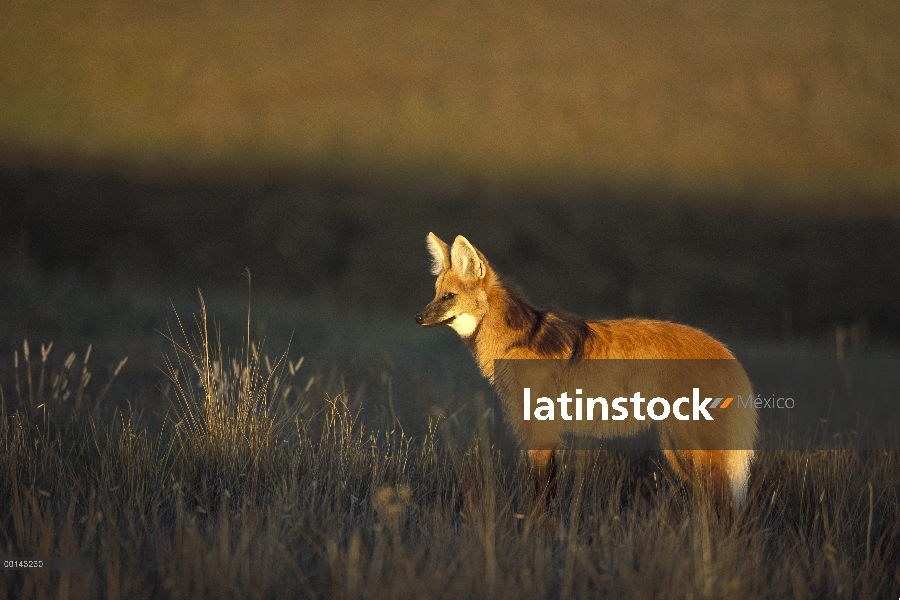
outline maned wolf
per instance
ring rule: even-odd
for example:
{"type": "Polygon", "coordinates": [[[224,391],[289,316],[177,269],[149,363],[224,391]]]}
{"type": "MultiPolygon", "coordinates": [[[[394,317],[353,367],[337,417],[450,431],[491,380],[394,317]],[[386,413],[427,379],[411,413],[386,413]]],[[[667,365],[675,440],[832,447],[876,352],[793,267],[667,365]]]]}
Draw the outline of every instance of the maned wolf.
{"type": "MultiPolygon", "coordinates": [[[[522,398],[494,378],[495,359],[566,359],[571,365],[586,359],[732,359],[713,363],[723,368],[700,370],[698,385],[701,389],[723,389],[723,385],[748,398],[753,392],[743,368],[725,346],[700,330],[669,322],[638,319],[590,321],[578,317],[532,307],[504,285],[483,256],[464,236],[457,236],[451,248],[431,232],[426,243],[433,259],[432,274],[437,275],[435,298],[414,319],[423,326],[449,325],[465,340],[484,376],[493,383],[520,443],[529,448],[533,476],[539,488],[552,480],[554,468],[554,447],[563,443],[560,435],[567,431],[605,438],[631,434],[650,425],[653,421],[609,422],[542,421],[540,430],[511,418],[521,412],[522,398]]],[[[757,430],[757,417],[755,408],[717,411],[713,422],[668,419],[658,423],[663,451],[672,468],[688,485],[710,491],[717,501],[739,507],[745,499],[757,430]]],[[[647,396],[667,385],[644,370],[637,381],[647,389],[647,396]]]]}

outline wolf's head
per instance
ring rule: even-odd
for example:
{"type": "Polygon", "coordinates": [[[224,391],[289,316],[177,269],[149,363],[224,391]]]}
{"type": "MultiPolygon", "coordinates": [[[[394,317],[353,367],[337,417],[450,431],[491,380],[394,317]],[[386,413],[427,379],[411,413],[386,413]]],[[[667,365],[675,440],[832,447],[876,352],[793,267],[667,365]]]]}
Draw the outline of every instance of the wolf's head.
{"type": "Polygon", "coordinates": [[[433,258],[432,274],[437,275],[435,298],[415,318],[416,322],[424,326],[448,325],[458,332],[463,338],[467,338],[474,333],[488,309],[488,288],[494,280],[494,276],[484,256],[462,236],[457,236],[451,248],[431,232],[427,238],[427,246],[433,258]]]}

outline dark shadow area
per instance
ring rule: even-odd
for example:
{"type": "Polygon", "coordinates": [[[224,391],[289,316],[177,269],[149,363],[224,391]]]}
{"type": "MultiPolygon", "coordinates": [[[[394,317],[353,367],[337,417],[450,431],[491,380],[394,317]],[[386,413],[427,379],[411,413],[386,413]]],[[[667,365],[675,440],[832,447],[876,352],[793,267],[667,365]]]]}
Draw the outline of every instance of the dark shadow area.
{"type": "MultiPolygon", "coordinates": [[[[430,193],[372,191],[331,184],[271,184],[147,183],[114,176],[92,176],[47,170],[0,170],[0,255],[7,280],[4,305],[16,294],[13,270],[24,266],[55,278],[62,273],[96,289],[126,288],[239,290],[241,272],[251,269],[255,291],[320,301],[344,311],[410,316],[430,300],[432,280],[424,240],[429,230],[448,240],[461,233],[481,249],[499,272],[518,283],[537,305],[553,304],[594,317],[640,316],[678,320],[709,328],[719,335],[765,340],[832,335],[836,326],[858,326],[864,337],[900,341],[900,262],[900,222],[886,218],[840,218],[808,214],[764,213],[725,202],[719,209],[711,198],[670,197],[661,192],[597,190],[574,198],[503,196],[477,186],[430,193]]],[[[53,330],[55,323],[35,323],[37,329],[53,330]]]]}

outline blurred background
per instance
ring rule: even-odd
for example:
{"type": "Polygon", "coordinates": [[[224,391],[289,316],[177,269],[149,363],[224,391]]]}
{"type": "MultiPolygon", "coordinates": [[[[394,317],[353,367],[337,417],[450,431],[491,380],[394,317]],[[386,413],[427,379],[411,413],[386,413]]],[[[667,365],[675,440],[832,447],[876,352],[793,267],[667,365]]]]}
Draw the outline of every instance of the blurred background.
{"type": "Polygon", "coordinates": [[[243,2],[19,0],[5,7],[0,32],[0,370],[20,344],[54,341],[61,355],[93,343],[95,360],[111,369],[129,355],[122,399],[156,398],[165,330],[178,312],[191,328],[201,287],[227,346],[242,345],[249,297],[254,337],[278,354],[290,345],[289,355],[376,413],[395,400],[418,419],[433,409],[450,413],[488,389],[453,331],[421,330],[411,318],[434,294],[424,236],[432,230],[447,241],[462,233],[535,302],[601,318],[637,316],[678,320],[706,329],[745,355],[828,355],[843,352],[897,356],[900,336],[900,6],[896,1],[644,1],[495,3],[467,1],[243,2]]]}

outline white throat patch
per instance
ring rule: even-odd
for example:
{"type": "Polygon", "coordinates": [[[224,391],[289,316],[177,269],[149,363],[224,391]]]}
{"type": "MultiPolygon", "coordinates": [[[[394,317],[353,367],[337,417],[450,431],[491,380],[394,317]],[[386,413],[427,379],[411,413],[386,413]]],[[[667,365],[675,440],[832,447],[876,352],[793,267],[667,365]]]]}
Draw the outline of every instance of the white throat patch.
{"type": "Polygon", "coordinates": [[[463,313],[455,317],[456,318],[448,325],[451,327],[462,337],[466,338],[472,335],[478,326],[478,322],[470,313],[463,313]]]}

